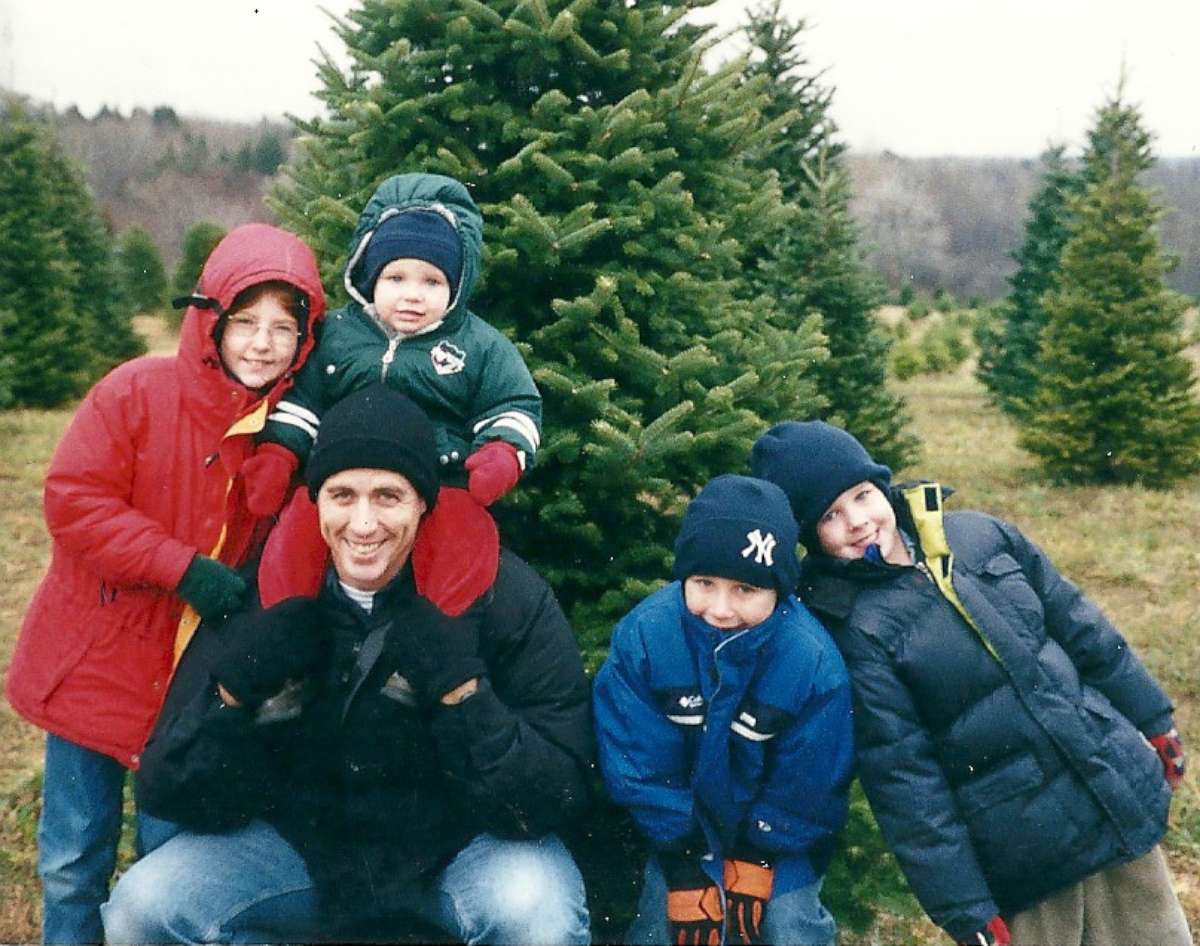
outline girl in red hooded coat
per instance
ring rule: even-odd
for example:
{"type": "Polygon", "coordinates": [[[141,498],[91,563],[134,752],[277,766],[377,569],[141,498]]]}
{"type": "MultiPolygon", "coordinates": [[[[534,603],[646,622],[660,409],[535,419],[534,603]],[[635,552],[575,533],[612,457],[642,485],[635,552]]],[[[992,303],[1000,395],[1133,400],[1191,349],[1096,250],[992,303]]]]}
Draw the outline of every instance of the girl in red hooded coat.
{"type": "Polygon", "coordinates": [[[213,249],[187,307],[176,356],[139,358],[116,368],[88,393],[52,458],[43,490],[45,518],[53,540],[51,563],[28,608],[7,677],[7,696],[18,713],[47,731],[42,807],[38,835],[45,943],[102,942],[99,906],[106,899],[120,831],[124,769],[136,767],[178,659],[200,619],[220,616],[239,607],[247,587],[235,571],[258,547],[270,522],[251,516],[246,507],[242,467],[254,451],[254,436],[313,347],[314,330],[325,311],[325,299],[313,253],[298,237],[265,224],[235,228],[213,249]]]}

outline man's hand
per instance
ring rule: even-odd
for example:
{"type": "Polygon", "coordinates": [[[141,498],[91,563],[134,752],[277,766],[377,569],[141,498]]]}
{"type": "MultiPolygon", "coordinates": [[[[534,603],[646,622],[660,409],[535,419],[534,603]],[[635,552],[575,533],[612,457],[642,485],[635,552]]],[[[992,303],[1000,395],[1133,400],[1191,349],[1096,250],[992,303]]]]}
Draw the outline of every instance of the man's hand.
{"type": "MultiPolygon", "coordinates": [[[[425,705],[433,705],[465,685],[485,675],[487,668],[479,653],[479,628],[481,621],[481,609],[473,608],[457,618],[446,615],[433,603],[418,595],[413,600],[413,605],[397,623],[396,631],[403,639],[406,665],[401,668],[425,705]]],[[[458,697],[465,698],[470,694],[458,693],[458,697]]]]}
{"type": "Polygon", "coordinates": [[[720,890],[714,885],[694,889],[668,890],[667,903],[667,919],[670,943],[676,946],[720,946],[724,927],[724,915],[720,890]]]}
{"type": "Polygon", "coordinates": [[[495,440],[487,443],[467,458],[463,466],[468,471],[468,490],[473,498],[482,505],[489,506],[513,488],[520,479],[521,469],[516,448],[507,442],[495,440]]]}
{"type": "Polygon", "coordinates": [[[243,463],[242,473],[245,484],[247,509],[256,516],[272,516],[279,512],[299,463],[298,458],[289,450],[275,443],[263,443],[256,448],[256,452],[243,463]]]}
{"type": "Polygon", "coordinates": [[[232,569],[213,558],[196,553],[177,586],[176,591],[182,599],[190,605],[201,618],[208,619],[220,618],[239,609],[247,590],[246,582],[232,569]]]}
{"type": "Polygon", "coordinates": [[[1005,922],[998,914],[990,920],[983,929],[976,932],[972,938],[958,946],[1011,946],[1011,935],[1005,922]]]}
{"type": "Polygon", "coordinates": [[[727,943],[748,946],[757,946],[764,943],[762,925],[767,905],[772,893],[774,872],[772,868],[763,864],[734,859],[724,861],[724,882],[726,894],[727,943]]]}
{"type": "Polygon", "coordinates": [[[221,634],[227,641],[224,651],[213,667],[213,675],[224,700],[227,694],[238,705],[255,707],[280,692],[288,681],[301,680],[319,670],[328,660],[330,640],[315,600],[307,598],[291,598],[264,611],[236,615],[222,629],[221,634]]]}
{"type": "Polygon", "coordinates": [[[1171,790],[1175,791],[1181,783],[1186,772],[1186,760],[1182,741],[1177,730],[1173,728],[1148,740],[1158,754],[1164,770],[1164,775],[1171,790]]]}

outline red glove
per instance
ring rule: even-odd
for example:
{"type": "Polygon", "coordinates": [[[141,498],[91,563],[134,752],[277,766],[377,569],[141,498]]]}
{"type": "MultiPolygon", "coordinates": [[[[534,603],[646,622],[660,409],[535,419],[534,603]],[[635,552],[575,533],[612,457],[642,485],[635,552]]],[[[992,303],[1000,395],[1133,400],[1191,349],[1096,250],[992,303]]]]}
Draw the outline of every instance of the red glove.
{"type": "Polygon", "coordinates": [[[727,943],[748,946],[757,946],[764,943],[762,924],[767,903],[772,895],[774,868],[761,864],[739,860],[724,860],[724,881],[726,900],[727,943]]]}
{"type": "Polygon", "coordinates": [[[1182,742],[1177,730],[1173,729],[1149,739],[1150,744],[1157,752],[1163,765],[1165,778],[1172,791],[1176,790],[1181,782],[1186,771],[1186,762],[1182,742]]]}
{"type": "Polygon", "coordinates": [[[437,503],[421,522],[411,555],[416,591],[449,616],[459,616],[493,585],[498,571],[499,555],[499,532],[490,514],[464,490],[442,486],[439,492],[437,503]]]}
{"type": "Polygon", "coordinates": [[[667,918],[670,943],[676,946],[720,946],[724,924],[723,910],[720,891],[715,885],[696,889],[668,890],[667,903],[667,918]]]}
{"type": "Polygon", "coordinates": [[[255,453],[244,462],[242,468],[248,510],[257,517],[276,515],[282,506],[292,479],[299,466],[299,460],[291,451],[282,446],[272,443],[263,443],[258,446],[255,453]]]}
{"type": "Polygon", "coordinates": [[[320,590],[328,559],[329,548],[321,534],[317,506],[312,502],[306,489],[297,489],[267,538],[257,574],[259,598],[264,609],[292,597],[316,597],[320,590]]]}
{"type": "Polygon", "coordinates": [[[464,465],[468,473],[468,489],[472,497],[483,506],[489,506],[513,488],[520,478],[522,472],[516,448],[507,442],[495,440],[487,443],[467,458],[464,465]]]}
{"type": "Polygon", "coordinates": [[[1007,926],[1001,916],[997,915],[990,920],[983,929],[977,931],[972,939],[958,946],[1011,946],[1011,935],[1007,926]]]}

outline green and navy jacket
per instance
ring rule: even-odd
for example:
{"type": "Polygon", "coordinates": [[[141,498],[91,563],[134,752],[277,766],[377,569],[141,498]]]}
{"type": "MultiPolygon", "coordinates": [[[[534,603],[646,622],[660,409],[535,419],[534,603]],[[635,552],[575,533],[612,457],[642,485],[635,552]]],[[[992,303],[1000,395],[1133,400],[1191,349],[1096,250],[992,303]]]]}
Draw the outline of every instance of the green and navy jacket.
{"type": "Polygon", "coordinates": [[[641,833],[660,855],[677,854],[686,848],[699,855],[712,854],[705,864],[718,884],[722,859],[751,851],[777,863],[790,860],[787,887],[807,886],[823,873],[846,815],[853,754],[849,683],[845,665],[825,630],[794,597],[785,598],[766,622],[735,633],[716,629],[687,612],[680,583],[674,582],[646,598],[616,625],[608,658],[594,680],[594,712],[601,772],[612,799],[629,809],[641,833]]]}
{"type": "Polygon", "coordinates": [[[1012,915],[1104,868],[1136,859],[1155,845],[1165,832],[1170,794],[1158,757],[1146,739],[1172,728],[1171,703],[1115,627],[1014,525],[977,512],[942,512],[943,489],[927,482],[892,491],[892,502],[902,529],[917,541],[914,566],[809,555],[803,561],[799,595],[828,627],[851,672],[859,776],[885,839],[926,912],[958,942],[965,942],[997,914],[1012,915]]]}
{"type": "Polygon", "coordinates": [[[318,344],[294,386],[269,416],[263,439],[284,445],[303,461],[317,433],[323,411],[350,393],[380,380],[408,395],[427,412],[435,426],[443,480],[459,486],[464,479],[462,464],[469,455],[490,440],[503,440],[516,448],[523,470],[531,464],[540,442],[542,410],[540,395],[524,362],[512,342],[466,307],[479,275],[482,251],[482,216],[466,188],[453,178],[430,174],[403,174],[387,179],[365,206],[352,239],[343,282],[352,301],[328,315],[318,344]],[[444,319],[419,333],[406,335],[393,331],[378,320],[361,281],[360,263],[372,235],[384,219],[413,210],[434,210],[452,222],[462,243],[462,274],[444,319]]]}

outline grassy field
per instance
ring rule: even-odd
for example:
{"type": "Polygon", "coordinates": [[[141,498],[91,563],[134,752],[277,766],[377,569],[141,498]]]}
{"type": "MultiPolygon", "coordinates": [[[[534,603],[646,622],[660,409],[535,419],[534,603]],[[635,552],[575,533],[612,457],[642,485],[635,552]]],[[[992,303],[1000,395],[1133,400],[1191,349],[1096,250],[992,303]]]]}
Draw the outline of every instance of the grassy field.
{"type": "MultiPolygon", "coordinates": [[[[923,462],[898,474],[933,478],[958,489],[949,507],[976,508],[1011,519],[1033,536],[1059,565],[1105,607],[1176,701],[1179,725],[1187,745],[1200,748],[1200,647],[1195,643],[1194,628],[1200,625],[1200,553],[1194,539],[1200,516],[1200,483],[1192,481],[1165,492],[1135,488],[1057,488],[1038,481],[1029,457],[1016,446],[1014,429],[987,403],[981,389],[965,369],[953,375],[920,377],[901,384],[925,447],[923,462]]],[[[0,666],[7,666],[23,608],[48,560],[48,544],[40,514],[40,484],[47,460],[71,413],[66,410],[0,412],[0,537],[4,550],[0,587],[0,666]]],[[[0,942],[33,942],[38,938],[38,891],[33,869],[41,736],[0,703],[0,942]]],[[[1168,846],[1178,888],[1193,927],[1200,930],[1200,781],[1191,775],[1176,797],[1168,846]]],[[[898,911],[882,913],[872,929],[842,937],[849,946],[898,943],[939,944],[946,940],[931,924],[898,911]]],[[[171,340],[156,333],[151,345],[169,351],[171,340]]]]}

